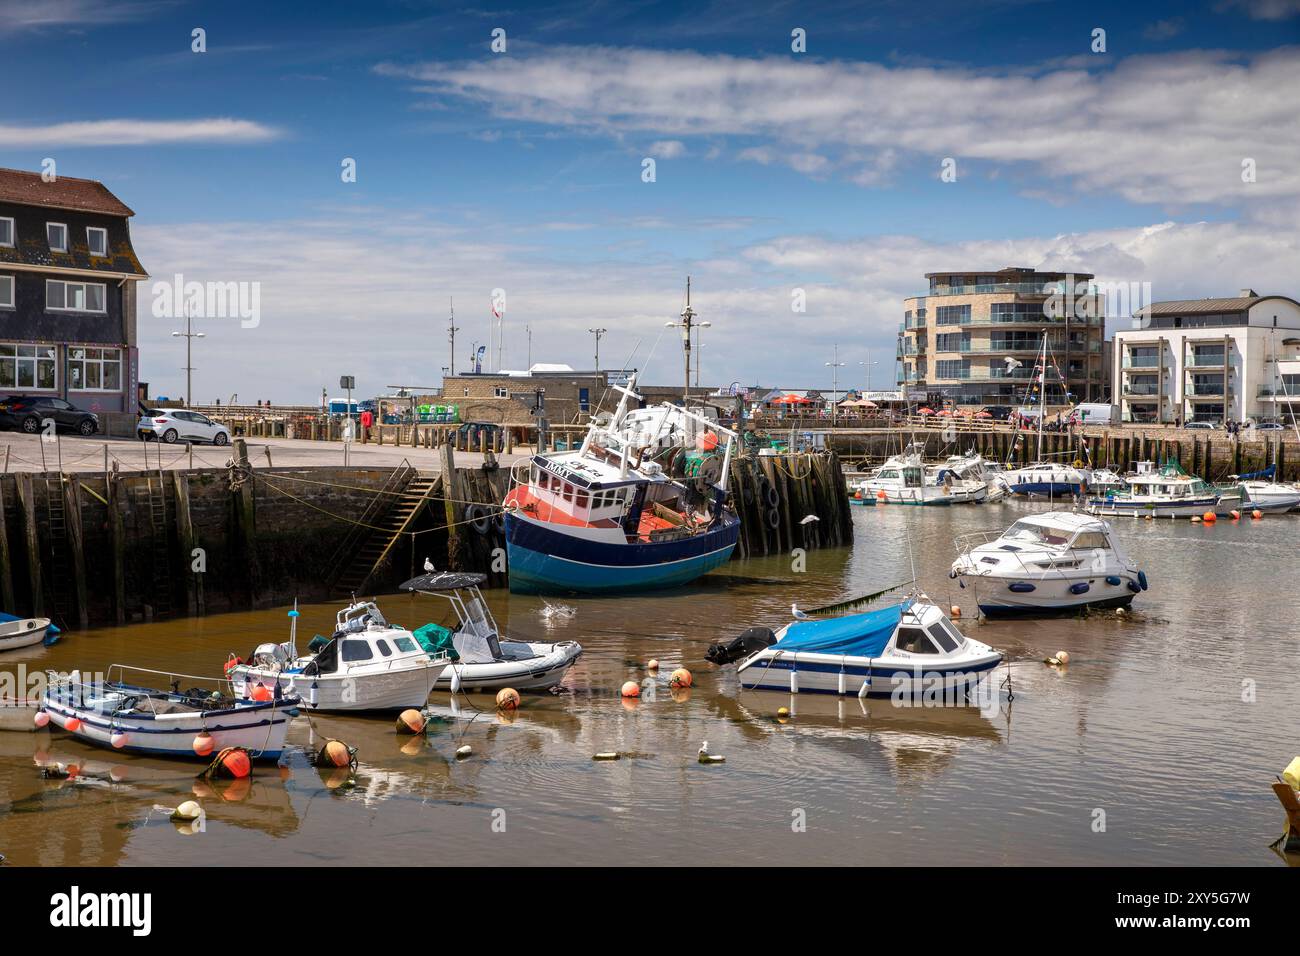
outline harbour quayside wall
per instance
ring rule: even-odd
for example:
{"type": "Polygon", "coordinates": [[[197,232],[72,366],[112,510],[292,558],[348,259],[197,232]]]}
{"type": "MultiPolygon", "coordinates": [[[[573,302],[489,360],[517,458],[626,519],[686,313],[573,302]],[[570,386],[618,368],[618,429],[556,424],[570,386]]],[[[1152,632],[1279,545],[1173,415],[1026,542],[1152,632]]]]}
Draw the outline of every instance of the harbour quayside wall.
{"type": "MultiPolygon", "coordinates": [[[[508,488],[508,469],[490,460],[481,468],[456,467],[452,445],[443,445],[439,471],[422,473],[405,462],[396,468],[348,467],[254,467],[240,441],[232,465],[224,469],[170,469],[136,472],[0,474],[0,606],[12,613],[47,616],[67,628],[245,609],[387,591],[422,569],[427,557],[439,568],[483,572],[493,587],[508,582],[498,505],[508,488]]],[[[741,458],[733,461],[729,487],[743,523],[736,558],[849,544],[853,531],[838,458],[825,453],[741,458]]]]}

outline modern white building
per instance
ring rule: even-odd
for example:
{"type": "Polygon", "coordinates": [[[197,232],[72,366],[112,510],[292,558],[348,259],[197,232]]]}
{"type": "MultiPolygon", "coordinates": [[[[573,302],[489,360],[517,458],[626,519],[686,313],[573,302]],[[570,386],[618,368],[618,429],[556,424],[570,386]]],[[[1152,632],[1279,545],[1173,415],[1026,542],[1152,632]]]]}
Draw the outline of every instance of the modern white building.
{"type": "Polygon", "coordinates": [[[1124,422],[1173,422],[1210,421],[1217,424],[1232,421],[1290,419],[1289,401],[1295,400],[1300,411],[1300,302],[1282,295],[1259,295],[1245,288],[1237,297],[1155,302],[1134,312],[1133,329],[1116,331],[1112,358],[1114,398],[1124,422]]]}

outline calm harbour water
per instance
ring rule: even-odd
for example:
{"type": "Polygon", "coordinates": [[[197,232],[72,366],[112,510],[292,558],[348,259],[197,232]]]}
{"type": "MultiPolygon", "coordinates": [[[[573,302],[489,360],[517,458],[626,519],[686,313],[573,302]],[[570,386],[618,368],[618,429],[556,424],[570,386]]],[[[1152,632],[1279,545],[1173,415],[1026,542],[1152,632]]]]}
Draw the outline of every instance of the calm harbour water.
{"type": "MultiPolygon", "coordinates": [[[[701,863],[886,864],[1283,864],[1267,846],[1282,830],[1283,813],[1268,785],[1299,750],[1300,700],[1294,681],[1300,605],[1296,515],[1203,526],[1181,521],[1117,521],[1116,531],[1152,581],[1127,620],[1106,614],[1007,623],[976,621],[973,597],[946,577],[957,533],[1003,527],[1042,503],[1013,503],[945,509],[857,508],[855,548],[810,554],[806,573],[792,573],[789,560],[736,561],[701,585],[669,594],[613,599],[567,598],[577,615],[548,629],[536,598],[488,594],[498,621],[511,635],[578,639],[586,650],[558,695],[529,695],[513,719],[496,715],[489,696],[469,698],[483,713],[474,720],[444,724],[417,741],[394,735],[391,718],[301,717],[280,768],[258,767],[251,781],[196,786],[197,764],[123,755],[82,745],[61,734],[0,733],[0,852],[19,865],[701,863]],[[706,646],[752,625],[784,623],[792,600],[812,608],[910,580],[909,529],[920,584],[939,602],[963,605],[961,628],[1012,657],[1014,702],[992,719],[970,709],[894,709],[889,702],[739,690],[732,667],[718,669],[702,659],[706,646]],[[310,766],[307,752],[324,737],[342,738],[360,751],[354,782],[310,766]],[[653,657],[662,662],[654,698],[625,704],[617,690],[653,657]],[[207,813],[206,831],[185,836],[160,811],[198,795],[207,813]],[[692,668],[697,686],[674,697],[666,679],[678,662],[692,668]],[[75,780],[43,780],[37,760],[79,765],[75,780]],[[1040,659],[1063,648],[1073,657],[1067,670],[1050,669],[1040,659]],[[726,764],[699,765],[696,751],[705,739],[726,764]],[[592,762],[592,754],[610,749],[636,754],[616,762],[592,762]],[[1254,681],[1254,702],[1243,702],[1243,681],[1254,681]],[[466,761],[453,756],[463,742],[475,751],[466,761]],[[777,722],[780,706],[793,707],[793,720],[777,722]],[[1093,832],[1098,809],[1105,812],[1105,832],[1093,832]]],[[[54,647],[5,654],[0,667],[95,671],[117,662],[195,674],[218,674],[227,654],[288,636],[281,609],[74,633],[54,647]]],[[[388,618],[411,628],[442,616],[446,603],[408,594],[380,601],[388,618]]],[[[299,642],[332,628],[336,604],[303,607],[299,642]]]]}

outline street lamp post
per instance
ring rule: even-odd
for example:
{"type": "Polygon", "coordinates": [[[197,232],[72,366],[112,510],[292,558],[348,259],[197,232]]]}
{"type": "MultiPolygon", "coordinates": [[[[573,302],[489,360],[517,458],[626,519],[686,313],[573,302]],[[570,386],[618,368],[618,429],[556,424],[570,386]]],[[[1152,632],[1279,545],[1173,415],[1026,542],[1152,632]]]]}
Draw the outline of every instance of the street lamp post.
{"type": "Polygon", "coordinates": [[[600,369],[599,356],[599,347],[600,339],[608,330],[605,328],[602,327],[598,328],[590,328],[587,330],[595,336],[595,371],[598,373],[600,369]]]}
{"type": "Polygon", "coordinates": [[[834,345],[834,353],[835,361],[831,362],[825,363],[826,367],[831,367],[833,371],[832,404],[832,427],[836,424],[838,406],[837,401],[834,397],[838,390],[838,369],[848,364],[838,360],[838,345],[834,345]]]}
{"type": "MultiPolygon", "coordinates": [[[[681,315],[681,322],[675,323],[670,321],[665,323],[665,328],[680,328],[682,332],[682,340],[684,352],[684,368],[685,374],[683,400],[685,405],[689,400],[689,393],[691,382],[691,370],[692,330],[696,327],[694,321],[696,314],[690,304],[690,297],[691,281],[688,275],[686,289],[686,303],[681,315]]],[[[711,323],[702,323],[708,325],[711,323]]]]}
{"type": "Polygon", "coordinates": [[[186,328],[184,332],[172,331],[172,337],[186,337],[186,365],[185,370],[187,374],[186,399],[187,405],[193,406],[192,373],[193,369],[192,362],[192,339],[205,337],[205,333],[193,331],[191,315],[187,303],[185,310],[186,328]]]}

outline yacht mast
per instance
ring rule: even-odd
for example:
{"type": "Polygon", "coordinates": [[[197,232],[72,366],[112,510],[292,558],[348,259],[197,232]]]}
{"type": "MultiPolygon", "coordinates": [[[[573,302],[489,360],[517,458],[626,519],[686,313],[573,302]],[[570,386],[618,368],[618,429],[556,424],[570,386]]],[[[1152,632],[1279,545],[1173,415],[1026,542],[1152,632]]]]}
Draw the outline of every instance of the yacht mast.
{"type": "Polygon", "coordinates": [[[1038,371],[1039,375],[1038,381],[1040,396],[1040,409],[1038,429],[1037,461],[1041,463],[1043,459],[1043,435],[1045,414],[1047,353],[1047,340],[1048,330],[1044,329],[1042,346],[1038,371]]]}

